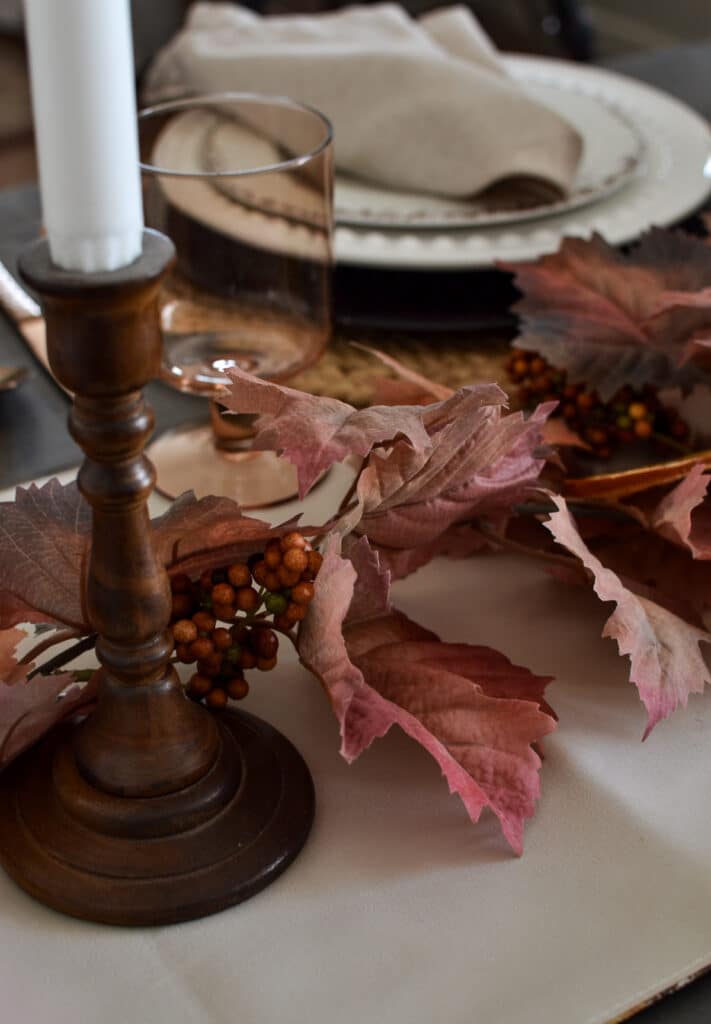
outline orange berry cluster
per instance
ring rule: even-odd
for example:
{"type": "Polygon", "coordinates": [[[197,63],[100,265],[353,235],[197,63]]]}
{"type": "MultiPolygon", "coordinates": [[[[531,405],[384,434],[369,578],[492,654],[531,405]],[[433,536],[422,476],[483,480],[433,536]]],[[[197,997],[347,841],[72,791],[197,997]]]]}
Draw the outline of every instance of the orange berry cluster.
{"type": "Polygon", "coordinates": [[[565,372],[552,367],[544,358],[534,352],[514,349],[507,359],[507,370],[510,377],[517,385],[517,399],[522,408],[530,408],[539,402],[554,400],[560,402],[555,414],[562,416],[568,425],[591,447],[598,458],[607,459],[621,446],[633,442],[653,440],[660,445],[669,444],[676,448],[685,446],[689,439],[689,426],[676,411],[662,404],[655,389],[650,387],[637,390],[625,385],[607,402],[603,402],[595,390],[590,390],[582,384],[569,383],[565,372]]]}
{"type": "Polygon", "coordinates": [[[172,628],[176,660],[185,664],[196,664],[196,671],[187,684],[188,696],[213,708],[225,707],[229,699],[242,700],[250,690],[244,672],[251,670],[270,671],[276,664],[279,641],[276,630],[288,632],[304,618],[315,593],[314,584],[323,558],[298,531],[292,531],[281,538],[269,541],[264,551],[220,569],[204,571],[197,581],[184,574],[176,574],[171,579],[172,601],[172,628]]]}

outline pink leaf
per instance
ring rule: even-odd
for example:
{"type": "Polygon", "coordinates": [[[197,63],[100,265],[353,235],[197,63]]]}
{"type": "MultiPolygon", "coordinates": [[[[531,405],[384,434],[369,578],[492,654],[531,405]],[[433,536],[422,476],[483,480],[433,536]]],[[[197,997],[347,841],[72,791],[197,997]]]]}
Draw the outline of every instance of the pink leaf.
{"type": "MultiPolygon", "coordinates": [[[[711,605],[711,562],[693,559],[687,549],[668,541],[639,522],[632,520],[621,521],[610,516],[592,515],[587,513],[577,520],[576,525],[589,551],[608,569],[615,573],[626,588],[671,611],[693,625],[702,626],[711,605]]],[[[525,548],[547,553],[552,550],[550,532],[544,531],[548,542],[542,544],[530,516],[523,521],[515,520],[510,525],[509,534],[514,532],[525,548]]],[[[589,585],[590,575],[579,561],[571,559],[569,566],[551,565],[548,571],[565,582],[589,585]]]]}
{"type": "MultiPolygon", "coordinates": [[[[411,548],[401,548],[382,546],[377,546],[380,564],[387,568],[392,579],[398,580],[407,577],[436,557],[447,557],[455,559],[467,558],[488,549],[492,546],[478,529],[472,528],[472,524],[464,523],[451,526],[430,541],[411,548]]],[[[343,549],[346,556],[351,558],[355,535],[349,535],[344,538],[343,549]]]]}
{"type": "MultiPolygon", "coordinates": [[[[15,502],[0,503],[0,627],[23,622],[65,623],[83,633],[92,631],[83,602],[85,562],[88,550],[91,510],[74,483],[64,486],[55,479],[42,487],[18,488],[15,502]]],[[[226,498],[207,497],[198,501],[191,492],[181,496],[165,514],[152,521],[153,536],[158,558],[176,571],[197,575],[207,568],[213,568],[243,558],[263,548],[267,541],[293,529],[296,519],[276,527],[244,514],[236,503],[226,498]]]]}
{"type": "MultiPolygon", "coordinates": [[[[352,342],[353,346],[373,356],[396,373],[400,380],[388,382],[392,385],[399,383],[407,385],[408,391],[401,391],[415,397],[415,404],[421,404],[434,401],[442,401],[451,396],[454,392],[452,388],[438,383],[411,369],[392,357],[378,349],[355,342],[352,342]]],[[[397,394],[397,389],[393,387],[393,394],[397,394]]]]}
{"type": "Polygon", "coordinates": [[[503,654],[488,647],[464,644],[446,643],[434,648],[430,645],[423,645],[423,663],[442,668],[468,679],[480,686],[488,696],[493,697],[534,701],[554,718],[555,713],[545,699],[545,688],[553,680],[552,676],[535,676],[527,670],[516,668],[503,654]]]}
{"type": "Polygon", "coordinates": [[[482,647],[442,644],[430,633],[396,612],[344,624],[352,599],[357,570],[339,556],[331,539],[320,574],[316,596],[299,635],[301,660],[320,678],[330,698],[341,729],[343,755],[350,762],[395,723],[425,747],[439,764],[452,792],[459,794],[473,822],[478,819],[483,808],[489,806],[500,819],[503,833],[517,854],[521,852],[524,820],[532,815],[539,792],[539,759],[531,745],[555,728],[554,720],[537,706],[546,681],[508,663],[503,656],[482,647]]]}
{"type": "Polygon", "coordinates": [[[210,496],[197,500],[192,492],[186,492],[177,499],[163,515],[151,521],[157,554],[170,570],[197,576],[204,570],[216,568],[234,561],[243,560],[255,552],[263,549],[269,539],[280,536],[294,528],[296,518],[275,528],[266,522],[243,514],[238,504],[228,498],[210,496]]]}
{"type": "Polygon", "coordinates": [[[544,463],[540,449],[542,427],[550,408],[541,406],[528,420],[520,413],[502,417],[500,402],[493,405],[491,389],[464,388],[442,404],[430,407],[425,422],[433,440],[430,452],[417,452],[400,442],[383,452],[375,450],[361,474],[357,486],[358,505],[347,514],[341,527],[366,535],[386,559],[391,551],[407,551],[411,554],[388,563],[397,576],[410,564],[422,564],[422,551],[437,553],[446,545],[445,535],[455,525],[479,516],[501,516],[509,513],[512,506],[527,496],[544,463]]]}
{"type": "Polygon", "coordinates": [[[352,539],[348,549],[348,557],[357,574],[357,579],[347,617],[352,621],[364,620],[390,613],[390,571],[382,567],[379,553],[369,545],[367,538],[361,537],[356,540],[352,539]]]}
{"type": "Polygon", "coordinates": [[[576,447],[590,451],[591,447],[577,432],[572,430],[562,418],[556,417],[546,421],[543,427],[542,436],[546,444],[554,446],[569,447],[576,447]]]}
{"type": "Polygon", "coordinates": [[[502,831],[516,853],[522,853],[523,822],[533,814],[540,791],[540,759],[531,746],[554,728],[554,721],[530,698],[539,687],[536,677],[505,660],[508,676],[522,675],[521,688],[528,692],[526,699],[511,699],[487,693],[486,685],[493,674],[491,662],[504,657],[487,648],[457,645],[452,661],[460,671],[450,671],[446,650],[449,644],[406,642],[378,646],[354,660],[369,685],[391,704],[384,711],[386,716],[424,746],[439,764],[452,792],[459,793],[473,822],[477,821],[483,808],[489,806],[500,820],[502,831]]]}
{"type": "Polygon", "coordinates": [[[702,464],[696,464],[680,484],[664,497],[652,516],[653,527],[673,542],[688,547],[696,559],[711,560],[711,496],[709,492],[711,477],[702,464]]]}
{"type": "Polygon", "coordinates": [[[0,609],[3,613],[0,625],[6,626],[25,621],[47,621],[64,623],[79,629],[88,628],[82,601],[82,581],[87,539],[90,526],[90,510],[74,484],[64,487],[55,478],[42,487],[17,488],[15,501],[0,503],[0,609]]]}
{"type": "Polygon", "coordinates": [[[381,376],[372,377],[372,404],[383,405],[426,405],[432,402],[432,395],[428,392],[423,391],[419,385],[406,380],[381,376]]]}
{"type": "Polygon", "coordinates": [[[232,381],[228,394],[220,400],[228,408],[238,412],[259,414],[253,448],[280,452],[297,467],[301,498],[305,495],[326,469],[350,455],[365,458],[375,444],[389,443],[402,436],[416,449],[424,448],[430,443],[417,408],[374,406],[360,411],[335,399],[314,396],[257,378],[236,369],[228,371],[232,381]]]}
{"type": "Polygon", "coordinates": [[[711,249],[702,242],[682,233],[652,229],[630,253],[624,256],[597,235],[590,240],[565,238],[558,252],[529,263],[501,264],[513,274],[523,297],[514,307],[522,319],[521,335],[514,344],[540,353],[553,365],[568,372],[571,378],[599,391],[606,401],[624,384],[666,386],[675,383],[687,389],[703,376],[701,370],[692,364],[683,365],[688,357],[690,340],[711,326],[711,305],[705,302],[685,305],[663,299],[669,292],[698,292],[706,287],[711,276],[711,249]]]}
{"type": "Polygon", "coordinates": [[[558,496],[550,495],[558,509],[545,525],[557,542],[576,555],[593,575],[595,592],[602,601],[614,601],[617,607],[605,624],[603,636],[615,639],[621,654],[629,656],[631,664],[630,679],[637,687],[648,713],[647,737],[657,722],[671,714],[679,704],[685,706],[690,693],[703,692],[704,684],[711,682],[711,677],[700,650],[700,643],[711,643],[711,635],[685,621],[673,612],[625,587],[620,578],[593,555],[581,538],[564,500],[558,496]]]}
{"type": "Polygon", "coordinates": [[[0,679],[8,679],[11,674],[17,667],[16,648],[22,640],[26,639],[26,633],[21,630],[13,628],[0,630],[0,679]]]}
{"type": "Polygon", "coordinates": [[[28,677],[35,667],[32,663],[18,664],[16,658],[16,647],[27,636],[22,630],[9,629],[0,631],[0,769],[39,738],[62,719],[80,710],[87,710],[94,703],[96,695],[96,680],[95,676],[86,686],[74,685],[74,678],[71,672],[45,676],[38,674],[28,677]]]}
{"type": "MultiPolygon", "coordinates": [[[[355,498],[331,524],[344,536],[354,530],[367,537],[400,572],[422,563],[439,549],[439,541],[453,526],[479,515],[502,517],[529,492],[545,461],[539,450],[543,425],[554,405],[542,406],[527,419],[521,413],[503,416],[506,396],[496,384],[469,386],[456,391],[437,389],[445,398],[426,406],[374,407],[359,412],[340,402],[311,396],[234,371],[229,404],[234,409],[260,413],[256,446],[280,450],[300,468],[302,490],[306,490],[324,468],[351,454],[365,460],[355,487],[355,498]]],[[[428,382],[414,375],[422,386],[428,382]]]]}
{"type": "Polygon", "coordinates": [[[73,684],[73,675],[69,672],[56,675],[45,676],[39,675],[9,686],[0,681],[0,769],[42,736],[60,721],[92,705],[96,696],[96,682],[92,681],[84,686],[73,684]]]}

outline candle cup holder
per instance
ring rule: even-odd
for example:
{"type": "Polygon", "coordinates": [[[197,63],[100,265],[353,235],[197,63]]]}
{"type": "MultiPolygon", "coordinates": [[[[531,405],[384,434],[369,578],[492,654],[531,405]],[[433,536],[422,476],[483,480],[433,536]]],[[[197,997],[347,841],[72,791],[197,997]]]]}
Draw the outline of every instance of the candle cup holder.
{"type": "Polygon", "coordinates": [[[60,728],[14,762],[0,777],[0,863],[15,881],[37,899],[62,912],[85,919],[121,925],[161,925],[208,915],[244,900],[269,884],[290,864],[307,839],[314,813],[314,788],[306,765],[292,745],[269,725],[244,712],[211,713],[187,699],[170,663],[170,582],[153,549],[146,503],[154,483],[153,467],[142,452],[154,422],[140,390],[159,370],[162,353],[156,294],[173,256],[172,244],[163,236],[146,230],[142,257],[121,271],[87,275],[61,270],[51,263],[46,242],[37,243],[21,257],[22,277],[41,297],[47,324],[49,359],[55,375],[75,396],[69,429],[86,454],[78,482],[94,513],[85,593],[89,620],[96,633],[101,677],[97,709],[82,722],[60,728]]]}

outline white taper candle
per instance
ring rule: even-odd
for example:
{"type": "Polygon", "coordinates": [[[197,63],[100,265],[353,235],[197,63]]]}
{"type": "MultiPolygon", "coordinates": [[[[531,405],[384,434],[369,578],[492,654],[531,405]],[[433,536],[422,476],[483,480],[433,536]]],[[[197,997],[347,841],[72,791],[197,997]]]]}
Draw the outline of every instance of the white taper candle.
{"type": "Polygon", "coordinates": [[[138,152],[134,68],[128,0],[25,0],[27,36],[30,56],[31,82],[43,212],[53,262],[66,269],[94,272],[114,270],[133,261],[140,254],[143,223],[138,152]]]}

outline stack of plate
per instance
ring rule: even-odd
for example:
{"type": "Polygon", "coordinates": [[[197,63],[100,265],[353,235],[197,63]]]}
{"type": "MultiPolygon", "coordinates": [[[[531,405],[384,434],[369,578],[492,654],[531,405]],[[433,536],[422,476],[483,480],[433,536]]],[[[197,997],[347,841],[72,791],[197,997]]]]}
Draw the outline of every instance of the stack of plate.
{"type": "Polygon", "coordinates": [[[480,202],[452,201],[431,196],[385,191],[338,176],[336,184],[336,258],[339,266],[417,271],[457,271],[490,268],[499,260],[528,260],[557,249],[563,236],[588,236],[597,231],[612,245],[631,241],[652,225],[669,226],[702,205],[711,188],[711,134],[707,122],[679,101],[644,84],[603,69],[543,58],[511,56],[504,58],[509,71],[533,97],[555,109],[577,128],[584,140],[584,153],[574,186],[565,200],[545,202],[526,210],[488,207],[480,202]]]}

